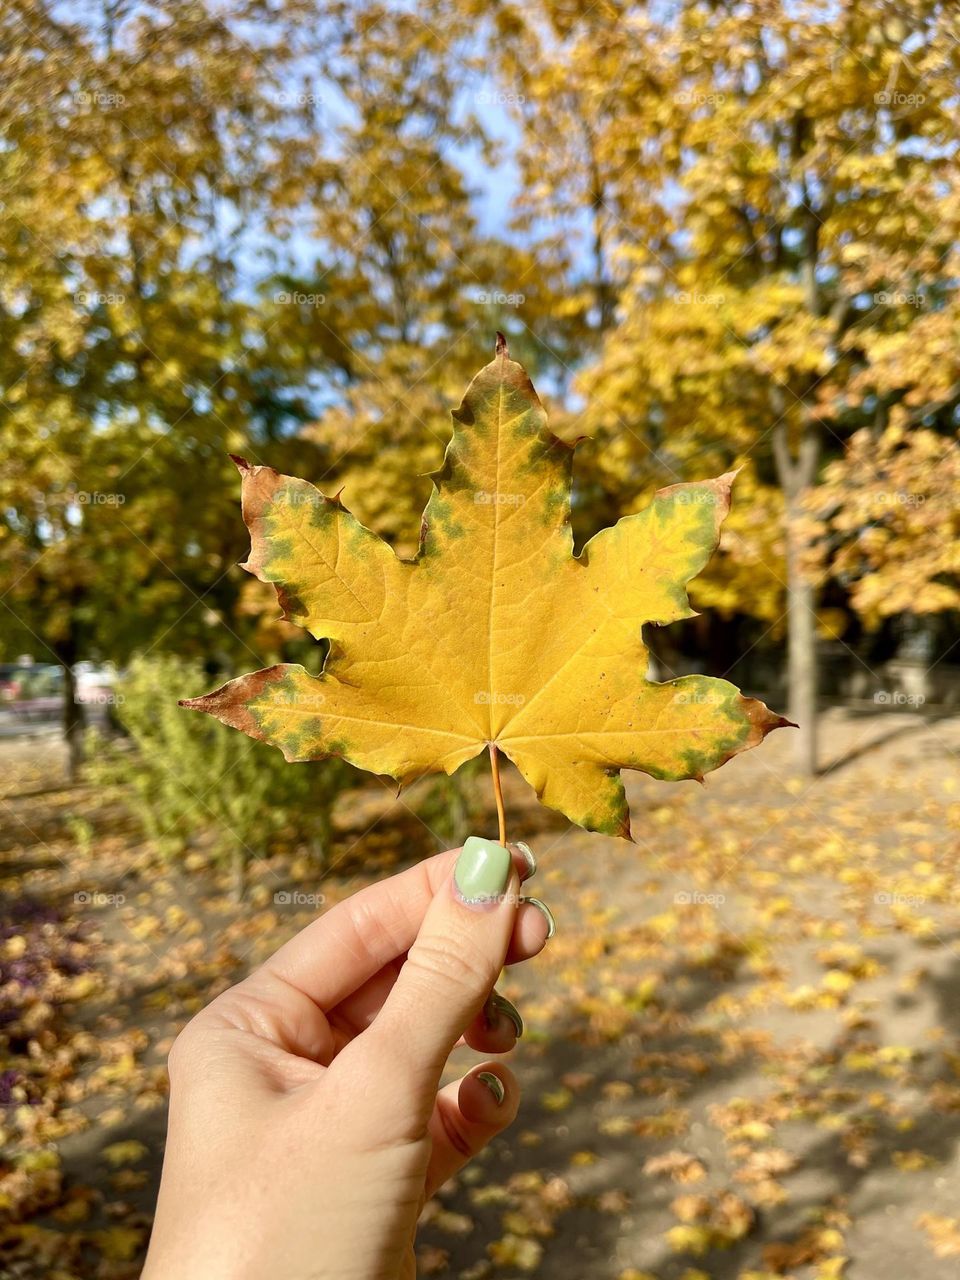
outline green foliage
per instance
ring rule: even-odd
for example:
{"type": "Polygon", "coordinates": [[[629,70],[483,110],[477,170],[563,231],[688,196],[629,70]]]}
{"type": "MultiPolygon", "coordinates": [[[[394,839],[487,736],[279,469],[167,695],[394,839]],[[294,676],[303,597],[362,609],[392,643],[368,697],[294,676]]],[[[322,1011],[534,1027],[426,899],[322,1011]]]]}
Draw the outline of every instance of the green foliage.
{"type": "Polygon", "coordinates": [[[72,816],[67,819],[66,827],[77,849],[84,857],[88,857],[93,850],[95,829],[86,818],[79,816],[72,816]]]}
{"type": "Polygon", "coordinates": [[[117,743],[96,736],[91,746],[89,773],[95,783],[117,786],[122,799],[153,845],[168,858],[183,852],[203,837],[212,838],[211,853],[216,862],[229,862],[238,881],[247,862],[265,854],[280,837],[305,846],[320,863],[329,854],[332,808],[339,794],[353,783],[354,771],[340,761],[288,766],[277,752],[230,731],[212,719],[188,715],[177,707],[175,693],[188,688],[200,692],[208,681],[199,663],[163,657],[135,659],[117,689],[117,719],[128,737],[117,743]]]}
{"type": "Polygon", "coordinates": [[[416,814],[429,829],[441,849],[460,846],[483,819],[483,809],[480,778],[486,779],[487,764],[484,757],[467,762],[454,775],[434,777],[429,780],[416,805],[416,814]]]}

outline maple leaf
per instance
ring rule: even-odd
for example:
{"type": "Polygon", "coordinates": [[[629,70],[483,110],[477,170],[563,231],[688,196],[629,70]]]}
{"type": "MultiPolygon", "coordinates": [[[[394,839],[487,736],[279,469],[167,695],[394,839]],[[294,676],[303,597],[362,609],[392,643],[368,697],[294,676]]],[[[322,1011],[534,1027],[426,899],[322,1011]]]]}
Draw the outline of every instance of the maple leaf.
{"type": "Polygon", "coordinates": [[[359,523],[336,497],[326,497],[309,483],[235,458],[242,475],[242,507],[252,542],[245,568],[275,587],[285,617],[331,645],[322,673],[316,678],[299,665],[281,664],[235,679],[212,693],[182,702],[280,748],[290,762],[340,756],[363,769],[407,783],[429,772],[452,772],[485,749],[508,756],[544,803],[589,830],[630,838],[621,769],[639,770],[661,780],[698,779],[787,722],[724,680],[695,675],[660,683],[649,682],[641,626],[694,617],[685,588],[715,550],[734,475],[660,489],[645,509],[596,534],[575,557],[569,521],[573,448],[548,431],[545,412],[524,369],[510,358],[499,334],[495,358],[474,379],[454,417],[454,430],[423,517],[419,551],[411,561],[399,558],[387,543],[359,523]]]}

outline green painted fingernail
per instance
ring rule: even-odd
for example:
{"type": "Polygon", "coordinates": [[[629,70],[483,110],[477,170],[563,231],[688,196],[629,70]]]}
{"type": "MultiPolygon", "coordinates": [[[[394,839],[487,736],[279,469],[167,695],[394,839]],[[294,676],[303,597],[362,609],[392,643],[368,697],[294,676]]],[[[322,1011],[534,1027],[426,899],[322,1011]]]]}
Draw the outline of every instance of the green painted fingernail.
{"type": "Polygon", "coordinates": [[[492,1072],[484,1071],[479,1073],[476,1078],[484,1084],[490,1091],[493,1095],[498,1106],[503,1104],[505,1096],[505,1088],[501,1079],[492,1072]]]}
{"type": "Polygon", "coordinates": [[[456,864],[454,876],[456,888],[462,900],[471,905],[493,905],[501,899],[509,881],[512,865],[511,855],[505,847],[491,840],[478,837],[469,837],[465,842],[456,864]]]}
{"type": "Polygon", "coordinates": [[[546,920],[548,928],[547,937],[548,941],[556,934],[556,921],[551,911],[543,901],[534,897],[525,896],[519,900],[523,903],[527,903],[535,907],[542,913],[546,920]]]}

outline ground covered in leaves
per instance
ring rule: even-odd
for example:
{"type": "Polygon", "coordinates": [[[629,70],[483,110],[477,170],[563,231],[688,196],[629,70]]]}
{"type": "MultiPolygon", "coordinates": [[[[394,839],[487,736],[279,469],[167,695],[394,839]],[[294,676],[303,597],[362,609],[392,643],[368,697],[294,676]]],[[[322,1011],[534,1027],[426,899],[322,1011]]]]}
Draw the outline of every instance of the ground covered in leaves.
{"type": "MultiPolygon", "coordinates": [[[[833,711],[824,718],[825,774],[811,784],[792,777],[786,731],[700,785],[635,781],[628,785],[637,847],[567,829],[531,803],[519,778],[506,779],[514,836],[529,838],[541,862],[536,891],[554,908],[560,930],[541,958],[507,975],[501,989],[519,1005],[529,1030],[512,1058],[526,1095],[517,1126],[426,1208],[419,1252],[422,1275],[464,1280],[583,1280],[948,1280],[960,1263],[960,720],[833,711]]],[[[2,747],[0,963],[0,1277],[122,1280],[139,1274],[162,1152],[166,1082],[163,1055],[184,1020],[315,914],[318,894],[327,905],[432,848],[432,836],[404,805],[373,783],[340,813],[333,868],[325,875],[295,854],[256,864],[245,903],[234,905],[197,850],[187,866],[163,872],[116,811],[88,787],[61,789],[59,751],[49,742],[2,747]]]]}

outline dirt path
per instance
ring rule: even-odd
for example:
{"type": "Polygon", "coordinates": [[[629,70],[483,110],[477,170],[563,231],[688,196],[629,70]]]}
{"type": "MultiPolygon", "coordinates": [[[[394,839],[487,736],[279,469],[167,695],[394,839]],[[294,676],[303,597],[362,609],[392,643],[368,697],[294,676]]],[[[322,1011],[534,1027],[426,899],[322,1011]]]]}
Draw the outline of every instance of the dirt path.
{"type": "MultiPolygon", "coordinates": [[[[812,784],[791,777],[787,733],[725,767],[705,785],[630,783],[636,847],[564,829],[528,803],[518,779],[507,779],[515,836],[528,836],[541,862],[536,891],[556,910],[559,933],[539,960],[507,975],[502,987],[521,1008],[529,1030],[512,1060],[525,1094],[516,1128],[427,1209],[421,1244],[421,1272],[470,1280],[538,1275],[557,1280],[766,1280],[785,1275],[801,1280],[953,1280],[960,1255],[960,950],[960,718],[925,724],[918,716],[835,713],[825,716],[824,747],[832,768],[812,784]]],[[[50,744],[9,781],[2,807],[5,888],[49,907],[81,931],[89,990],[59,1008],[56,1037],[70,1051],[68,1085],[46,1086],[54,1105],[33,1104],[35,1145],[54,1138],[63,1163],[52,1212],[32,1219],[47,1235],[8,1242],[10,1276],[47,1276],[54,1258],[65,1276],[135,1276],[161,1151],[165,1045],[189,1014],[309,917],[277,910],[272,895],[285,876],[323,891],[331,902],[398,863],[397,820],[407,848],[418,832],[410,814],[372,793],[343,834],[339,867],[322,882],[292,863],[263,864],[241,912],[223,902],[204,875],[157,877],[144,850],[84,791],[49,792],[50,744]],[[75,904],[77,891],[124,898],[121,903],[75,904]],[[119,1141],[130,1146],[115,1168],[101,1154],[119,1141]],[[71,1222],[62,1207],[81,1201],[88,1211],[71,1222]],[[126,1227],[127,1246],[102,1232],[126,1227]]]]}

